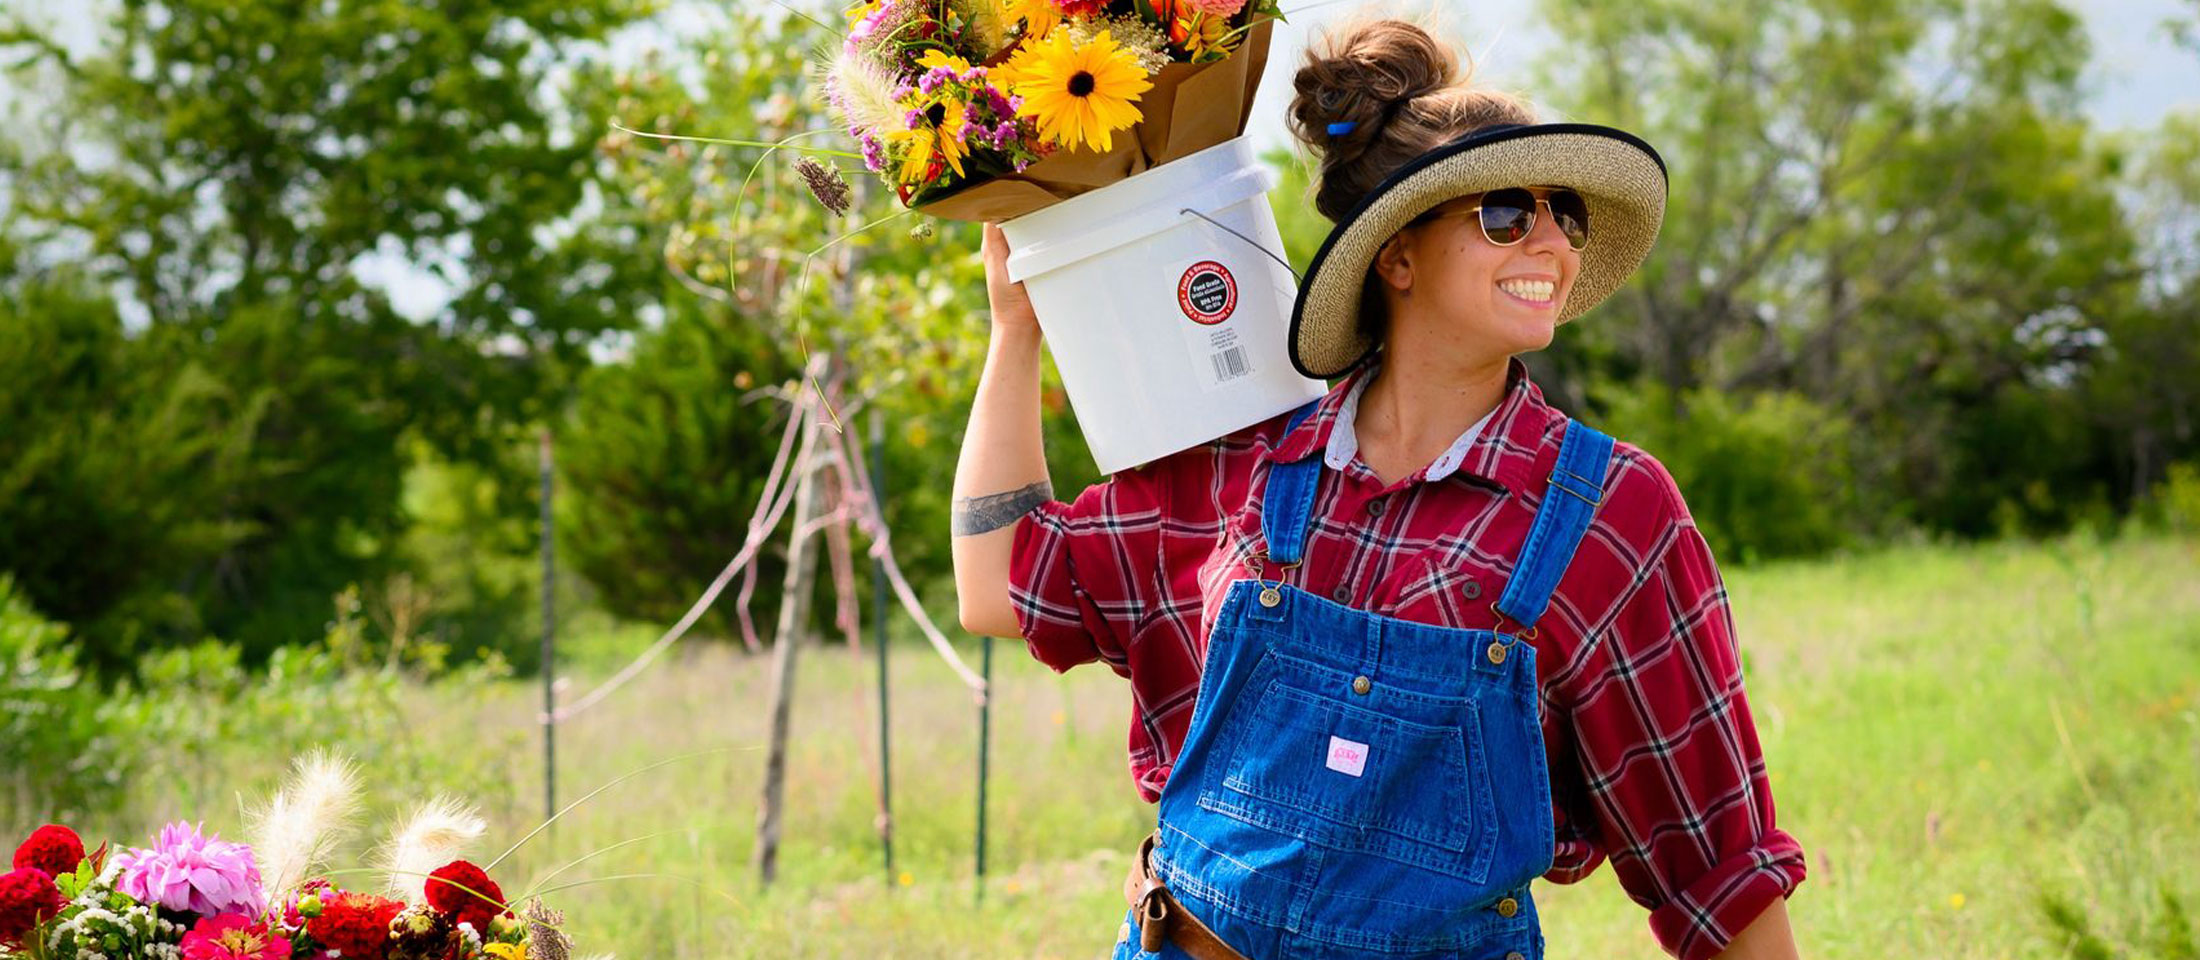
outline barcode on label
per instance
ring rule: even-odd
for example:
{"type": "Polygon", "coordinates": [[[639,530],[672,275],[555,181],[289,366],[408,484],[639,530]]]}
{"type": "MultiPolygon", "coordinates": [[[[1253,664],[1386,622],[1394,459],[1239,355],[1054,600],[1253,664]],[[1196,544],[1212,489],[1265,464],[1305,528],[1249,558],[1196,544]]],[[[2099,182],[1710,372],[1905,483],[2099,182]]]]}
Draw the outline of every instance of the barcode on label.
{"type": "Polygon", "coordinates": [[[1218,382],[1225,382],[1246,375],[1251,371],[1245,356],[1243,347],[1231,347],[1211,356],[1218,382]]]}

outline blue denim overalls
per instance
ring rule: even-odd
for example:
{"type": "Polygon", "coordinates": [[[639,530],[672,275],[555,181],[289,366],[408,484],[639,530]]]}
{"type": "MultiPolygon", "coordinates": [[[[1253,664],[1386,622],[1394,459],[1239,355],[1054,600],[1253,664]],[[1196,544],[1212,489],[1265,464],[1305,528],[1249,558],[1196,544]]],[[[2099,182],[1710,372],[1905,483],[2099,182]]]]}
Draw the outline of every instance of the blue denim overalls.
{"type": "MultiPolygon", "coordinates": [[[[1318,960],[1371,956],[1441,960],[1538,960],[1545,947],[1528,886],[1553,863],[1554,827],[1538,704],[1533,631],[1599,503],[1613,441],[1593,429],[1570,421],[1551,483],[1497,610],[1499,631],[1448,628],[1371,614],[1287,584],[1264,582],[1258,560],[1248,565],[1256,578],[1231,583],[1212,629],[1191,727],[1160,800],[1152,869],[1180,904],[1238,951],[1255,960],[1318,960]]],[[[1287,571],[1302,559],[1323,459],[1319,454],[1270,468],[1260,519],[1269,559],[1287,571]]],[[[1182,958],[1174,943],[1155,954],[1141,952],[1136,916],[1128,916],[1114,958],[1182,958]]],[[[1314,409],[1312,404],[1293,415],[1292,428],[1314,409]]]]}

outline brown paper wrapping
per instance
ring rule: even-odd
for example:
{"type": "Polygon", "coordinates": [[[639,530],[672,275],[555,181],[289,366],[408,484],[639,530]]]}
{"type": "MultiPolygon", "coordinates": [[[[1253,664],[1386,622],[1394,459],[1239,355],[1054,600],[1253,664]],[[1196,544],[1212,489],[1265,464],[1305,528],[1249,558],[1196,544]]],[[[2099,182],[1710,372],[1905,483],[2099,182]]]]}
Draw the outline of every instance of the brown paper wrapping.
{"type": "Polygon", "coordinates": [[[1113,137],[1112,149],[1103,153],[1079,147],[1063,150],[1017,173],[1006,174],[968,186],[914,208],[925,214],[958,221],[1000,221],[1015,218],[1239,136],[1245,129],[1267,58],[1272,22],[1265,19],[1248,31],[1239,49],[1221,61],[1199,64],[1171,63],[1150,78],[1153,86],[1137,102],[1143,119],[1113,137]]]}

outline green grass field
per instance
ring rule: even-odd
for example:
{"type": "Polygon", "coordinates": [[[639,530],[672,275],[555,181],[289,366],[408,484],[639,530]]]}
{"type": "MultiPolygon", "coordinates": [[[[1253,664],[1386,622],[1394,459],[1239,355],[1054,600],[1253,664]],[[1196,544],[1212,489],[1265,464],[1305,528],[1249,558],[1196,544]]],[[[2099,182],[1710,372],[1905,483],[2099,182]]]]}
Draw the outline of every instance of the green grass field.
{"type": "MultiPolygon", "coordinates": [[[[2184,912],[2200,908],[2200,542],[2145,537],[1906,549],[1729,573],[1753,706],[1771,769],[1781,823],[1808,848],[1810,877],[1789,904],[1804,956],[1818,958],[2193,957],[2184,912]]],[[[760,890],[750,864],[763,761],[766,663],[713,644],[688,648],[559,732],[561,796],[567,799],[653,761],[713,749],[610,789],[497,871],[510,894],[536,875],[604,846],[649,837],[570,869],[557,879],[664,873],[565,890],[553,898],[572,915],[583,949],[633,958],[908,956],[1100,957],[1112,944],[1122,909],[1117,888],[1131,848],[1152,822],[1124,772],[1128,685],[1098,665],[1054,676],[1013,643],[997,644],[989,871],[980,902],[973,881],[977,712],[950,672],[919,644],[900,645],[892,657],[896,879],[885,878],[875,833],[877,742],[872,660],[839,646],[807,648],[801,664],[780,883],[760,890]]],[[[409,688],[396,708],[415,760],[377,765],[380,814],[429,789],[463,789],[491,816],[493,853],[539,821],[542,789],[534,683],[409,688]]],[[[1538,885],[1552,957],[1660,957],[1639,908],[1603,869],[1577,887],[1538,885]]],[[[225,750],[213,791],[136,791],[123,838],[186,813],[235,835],[235,802],[271,787],[287,757],[225,750]]],[[[597,657],[646,645],[647,630],[591,638],[597,657]]]]}

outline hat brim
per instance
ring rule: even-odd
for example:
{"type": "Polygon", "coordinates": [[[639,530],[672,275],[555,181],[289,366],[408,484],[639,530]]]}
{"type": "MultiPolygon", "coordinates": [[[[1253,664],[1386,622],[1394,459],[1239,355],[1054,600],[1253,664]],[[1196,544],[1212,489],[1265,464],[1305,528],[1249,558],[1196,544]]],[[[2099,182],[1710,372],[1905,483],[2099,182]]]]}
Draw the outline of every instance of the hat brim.
{"type": "Polygon", "coordinates": [[[1587,201],[1591,237],[1557,323],[1570,322],[1618,290],[1650,252],[1662,222],[1667,192],[1667,174],[1661,157],[1646,142],[1621,130],[1587,124],[1504,125],[1476,131],[1423,154],[1391,174],[1336,224],[1312,260],[1296,299],[1291,324],[1291,361],[1303,376],[1326,379],[1345,374],[1365,360],[1379,344],[1360,330],[1359,315],[1364,281],[1377,252],[1396,232],[1419,215],[1447,200],[1507,187],[1554,186],[1573,189],[1587,201]]]}

